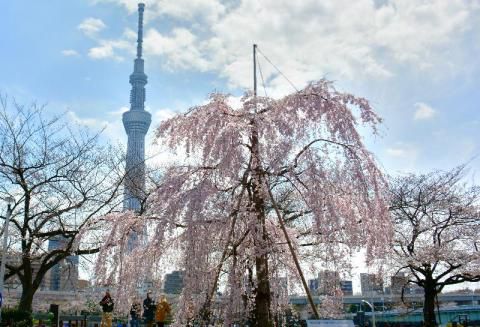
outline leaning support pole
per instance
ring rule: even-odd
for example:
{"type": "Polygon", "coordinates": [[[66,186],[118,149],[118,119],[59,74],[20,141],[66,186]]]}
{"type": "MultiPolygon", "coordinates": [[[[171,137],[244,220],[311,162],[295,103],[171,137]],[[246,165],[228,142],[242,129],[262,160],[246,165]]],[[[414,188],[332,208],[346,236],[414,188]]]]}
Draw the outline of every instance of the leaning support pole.
{"type": "Polygon", "coordinates": [[[274,198],[271,190],[268,184],[268,181],[265,181],[269,196],[272,202],[272,205],[275,211],[279,221],[281,228],[283,232],[290,251],[292,256],[294,260],[295,265],[299,274],[305,291],[307,295],[308,300],[316,319],[319,319],[319,314],[317,309],[315,305],[311,294],[306,281],[302,270],[300,266],[299,261],[287,232],[277,204],[274,198]]]}

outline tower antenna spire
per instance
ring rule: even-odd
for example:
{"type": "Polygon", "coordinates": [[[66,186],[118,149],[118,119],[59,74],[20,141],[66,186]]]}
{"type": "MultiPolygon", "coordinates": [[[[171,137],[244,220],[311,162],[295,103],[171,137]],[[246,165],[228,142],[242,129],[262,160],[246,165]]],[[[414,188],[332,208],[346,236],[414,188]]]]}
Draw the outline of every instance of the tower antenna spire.
{"type": "Polygon", "coordinates": [[[142,58],[142,50],[143,36],[143,16],[145,5],[144,3],[139,3],[138,6],[138,29],[137,48],[137,58],[142,58]]]}

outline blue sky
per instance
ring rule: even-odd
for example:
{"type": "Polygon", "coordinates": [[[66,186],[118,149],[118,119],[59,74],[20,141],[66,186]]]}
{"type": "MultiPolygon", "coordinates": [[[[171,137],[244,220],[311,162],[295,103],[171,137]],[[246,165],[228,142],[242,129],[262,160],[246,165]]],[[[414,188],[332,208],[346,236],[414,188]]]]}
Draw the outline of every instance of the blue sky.
{"type": "MultiPolygon", "coordinates": [[[[342,0],[333,1],[239,0],[224,1],[212,0],[146,0],[145,47],[146,69],[149,79],[147,87],[147,107],[153,114],[153,127],[162,119],[201,102],[214,90],[240,95],[251,86],[251,47],[254,42],[300,89],[307,81],[325,77],[335,81],[337,88],[368,98],[385,121],[380,138],[365,134],[366,141],[388,173],[445,169],[471,160],[472,173],[479,171],[480,94],[478,87],[480,83],[480,1],[445,0],[441,1],[397,0],[386,1],[360,0],[353,2],[342,0]]],[[[35,101],[48,104],[48,111],[54,113],[69,112],[71,119],[95,128],[107,127],[106,135],[119,142],[125,142],[120,113],[128,107],[129,84],[128,77],[132,71],[136,37],[137,1],[123,0],[18,0],[3,2],[1,16],[0,91],[15,97],[21,102],[35,101]]],[[[291,92],[293,88],[260,56],[268,95],[279,96],[291,92]]]]}
{"type": "MultiPolygon", "coordinates": [[[[469,161],[472,177],[480,175],[480,90],[480,0],[356,0],[303,0],[299,1],[283,0],[146,0],[145,44],[146,70],[149,80],[147,87],[147,109],[153,113],[152,129],[159,121],[204,101],[211,91],[220,91],[239,96],[252,85],[251,51],[253,42],[301,89],[307,81],[325,77],[336,82],[336,88],[368,98],[384,120],[380,138],[365,133],[365,140],[387,173],[418,172],[450,168],[469,161]]],[[[105,134],[115,142],[125,143],[126,139],[121,122],[121,114],[129,105],[129,75],[132,71],[136,37],[137,1],[125,0],[17,0],[2,2],[0,25],[0,92],[16,98],[19,103],[48,103],[47,110],[53,114],[66,112],[71,120],[98,129],[107,126],[105,134]]],[[[291,92],[293,88],[260,56],[260,62],[266,81],[266,90],[269,95],[278,96],[291,92]]]]}

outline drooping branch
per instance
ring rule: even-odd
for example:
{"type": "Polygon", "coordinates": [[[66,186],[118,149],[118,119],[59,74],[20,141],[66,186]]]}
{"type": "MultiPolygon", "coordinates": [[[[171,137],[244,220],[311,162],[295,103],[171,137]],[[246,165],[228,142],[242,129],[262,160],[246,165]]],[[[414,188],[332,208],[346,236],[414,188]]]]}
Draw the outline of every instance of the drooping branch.
{"type": "MultiPolygon", "coordinates": [[[[224,249],[221,256],[219,263],[218,263],[216,272],[214,277],[214,281],[211,289],[207,295],[202,311],[203,319],[205,322],[209,322],[210,318],[210,309],[212,300],[216,290],[217,290],[218,282],[223,265],[228,255],[233,235],[234,235],[235,227],[237,221],[238,213],[241,203],[242,203],[246,187],[242,182],[242,187],[235,206],[233,212],[229,216],[231,222],[224,249]]],[[[244,181],[247,175],[245,172],[244,177],[244,181]]]]}
{"type": "Polygon", "coordinates": [[[295,266],[300,277],[302,284],[307,295],[308,300],[311,308],[317,320],[320,318],[318,311],[315,305],[309,288],[300,265],[297,255],[294,249],[287,231],[284,224],[283,219],[279,210],[271,189],[269,185],[268,186],[268,181],[265,181],[265,186],[268,191],[269,197],[278,219],[280,226],[282,230],[287,243],[289,249],[295,264],[295,266]]]}

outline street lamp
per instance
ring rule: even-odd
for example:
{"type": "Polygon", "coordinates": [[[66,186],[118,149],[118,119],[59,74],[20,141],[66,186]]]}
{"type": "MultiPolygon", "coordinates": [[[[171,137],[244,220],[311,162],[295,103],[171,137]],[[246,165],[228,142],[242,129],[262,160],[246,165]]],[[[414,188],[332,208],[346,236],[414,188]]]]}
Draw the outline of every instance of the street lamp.
{"type": "Polygon", "coordinates": [[[11,203],[15,202],[11,197],[5,199],[7,203],[7,209],[4,226],[3,232],[4,236],[3,241],[3,246],[1,254],[0,273],[0,323],[2,320],[1,313],[1,309],[3,302],[4,277],[5,275],[5,266],[7,254],[8,234],[8,228],[10,219],[12,212],[11,203]]]}
{"type": "Polygon", "coordinates": [[[366,303],[369,307],[370,305],[370,307],[372,311],[372,324],[373,326],[371,327],[376,327],[375,314],[374,308],[373,304],[372,304],[365,300],[361,300],[361,302],[366,303]]]}

